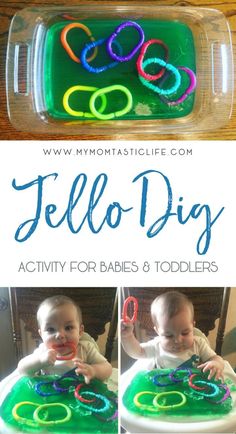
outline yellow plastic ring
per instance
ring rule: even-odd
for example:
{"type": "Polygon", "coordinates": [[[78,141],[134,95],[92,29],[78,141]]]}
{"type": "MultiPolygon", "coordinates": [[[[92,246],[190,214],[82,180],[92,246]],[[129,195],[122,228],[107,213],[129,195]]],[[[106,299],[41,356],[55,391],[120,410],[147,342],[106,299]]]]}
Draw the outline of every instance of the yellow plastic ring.
{"type": "Polygon", "coordinates": [[[144,404],[139,401],[139,398],[144,395],[155,395],[156,397],[156,393],[154,392],[147,391],[143,391],[138,393],[137,393],[134,398],[133,401],[136,406],[144,410],[148,410],[154,412],[156,412],[158,409],[152,405],[150,405],[144,404]]]}
{"type": "Polygon", "coordinates": [[[50,403],[48,404],[44,404],[39,406],[34,412],[33,416],[35,421],[40,425],[45,425],[49,426],[61,424],[65,423],[71,419],[72,413],[69,407],[66,405],[62,403],[50,403]],[[45,408],[49,408],[50,407],[61,407],[66,410],[66,415],[63,419],[53,420],[44,420],[39,417],[39,414],[41,410],[45,408]]]}
{"type": "Polygon", "coordinates": [[[89,104],[91,113],[97,118],[103,120],[108,120],[125,115],[125,114],[131,110],[133,102],[132,95],[130,91],[125,86],[119,85],[112,85],[95,91],[91,96],[89,104]],[[110,92],[114,91],[117,90],[122,92],[126,95],[127,99],[127,105],[121,110],[117,111],[113,113],[105,114],[103,114],[95,108],[95,104],[96,98],[110,92]]]}
{"type": "MultiPolygon", "coordinates": [[[[75,55],[73,51],[69,45],[67,41],[67,33],[73,28],[81,28],[87,35],[92,42],[96,41],[95,40],[91,32],[88,27],[81,23],[70,23],[64,27],[61,33],[61,42],[63,47],[71,58],[73,60],[78,63],[80,63],[80,59],[75,55]]],[[[98,49],[95,45],[93,54],[87,59],[88,62],[92,60],[96,57],[98,50],[98,49]]]]}
{"type": "MultiPolygon", "coordinates": [[[[99,89],[97,87],[89,86],[77,85],[69,88],[65,93],[63,97],[63,106],[66,112],[72,116],[83,117],[90,118],[94,118],[93,114],[89,112],[85,112],[74,110],[70,107],[69,102],[69,98],[71,94],[77,91],[84,91],[93,92],[99,89]]],[[[106,96],[103,94],[101,94],[101,100],[102,102],[100,107],[98,110],[99,112],[103,112],[106,106],[107,102],[106,96]]]]}
{"type": "Polygon", "coordinates": [[[35,407],[39,407],[39,404],[27,401],[22,401],[24,402],[20,402],[15,405],[12,410],[12,415],[15,420],[20,423],[33,427],[37,427],[38,425],[32,418],[32,420],[18,415],[17,411],[21,406],[26,405],[30,405],[35,407]]]}
{"type": "Polygon", "coordinates": [[[166,410],[175,408],[183,406],[186,402],[186,396],[182,393],[178,391],[171,391],[167,392],[164,392],[156,394],[155,398],[153,400],[153,405],[159,409],[166,410]],[[178,395],[183,399],[179,403],[171,405],[162,405],[158,403],[159,398],[160,398],[168,395],[178,395]]]}

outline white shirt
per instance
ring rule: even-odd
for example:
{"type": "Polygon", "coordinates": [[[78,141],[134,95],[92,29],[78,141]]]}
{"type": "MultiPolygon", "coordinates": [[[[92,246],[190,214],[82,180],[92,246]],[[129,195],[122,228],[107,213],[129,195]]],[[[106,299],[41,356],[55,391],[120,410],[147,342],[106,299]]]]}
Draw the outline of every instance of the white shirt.
{"type": "Polygon", "coordinates": [[[157,337],[145,343],[142,343],[141,346],[144,350],[147,358],[152,359],[153,363],[153,367],[155,366],[162,369],[167,368],[175,368],[177,367],[189,359],[194,355],[199,356],[202,363],[208,360],[217,354],[210,348],[207,342],[204,338],[198,336],[194,336],[194,340],[193,345],[191,348],[179,353],[171,353],[164,350],[163,349],[160,344],[160,339],[157,335],[157,337]]]}
{"type": "MultiPolygon", "coordinates": [[[[83,362],[91,365],[94,364],[106,362],[106,358],[102,355],[101,355],[96,346],[95,342],[93,343],[92,339],[90,340],[81,339],[78,346],[77,353],[75,357],[81,358],[83,362]]],[[[61,375],[74,368],[76,368],[72,360],[57,360],[54,365],[41,370],[41,373],[45,375],[52,375],[56,374],[61,375]]],[[[38,348],[34,349],[34,354],[40,354],[45,351],[45,347],[44,343],[41,343],[38,348]]]]}

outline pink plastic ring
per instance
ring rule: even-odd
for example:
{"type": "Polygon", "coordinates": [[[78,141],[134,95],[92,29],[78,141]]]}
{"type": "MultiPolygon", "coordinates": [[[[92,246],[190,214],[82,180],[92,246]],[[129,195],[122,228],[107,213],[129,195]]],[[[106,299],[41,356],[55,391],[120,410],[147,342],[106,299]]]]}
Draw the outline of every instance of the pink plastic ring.
{"type": "Polygon", "coordinates": [[[206,390],[206,387],[200,387],[196,385],[193,383],[192,382],[193,378],[194,378],[199,374],[192,374],[189,378],[189,383],[188,383],[190,387],[196,390],[206,390]]]}
{"type": "Polygon", "coordinates": [[[153,75],[146,73],[143,69],[142,65],[145,53],[146,53],[148,47],[153,44],[157,44],[162,46],[164,48],[165,54],[165,55],[164,59],[166,63],[168,60],[169,55],[169,51],[167,46],[162,40],[158,39],[150,39],[142,45],[141,51],[138,57],[136,64],[138,72],[139,76],[140,75],[147,80],[152,81],[152,80],[156,80],[163,76],[165,72],[165,67],[161,68],[161,69],[157,74],[153,75]]]}
{"type": "Polygon", "coordinates": [[[84,383],[80,383],[82,384],[79,384],[76,388],[74,392],[74,396],[80,401],[86,403],[91,403],[95,401],[95,398],[94,398],[90,400],[84,398],[79,394],[79,390],[86,385],[84,383]]]}
{"type": "Polygon", "coordinates": [[[52,348],[56,350],[59,350],[67,348],[73,350],[67,355],[61,355],[57,354],[56,360],[69,360],[73,359],[76,353],[76,347],[74,343],[70,342],[69,342],[65,344],[58,344],[53,346],[52,348]]]}
{"type": "Polygon", "coordinates": [[[137,320],[138,306],[138,302],[136,298],[132,296],[130,296],[126,299],[125,299],[123,307],[122,317],[125,323],[126,322],[132,322],[132,323],[136,321],[137,320]],[[127,313],[128,309],[128,307],[131,302],[133,302],[133,314],[132,318],[129,317],[127,313]]]}

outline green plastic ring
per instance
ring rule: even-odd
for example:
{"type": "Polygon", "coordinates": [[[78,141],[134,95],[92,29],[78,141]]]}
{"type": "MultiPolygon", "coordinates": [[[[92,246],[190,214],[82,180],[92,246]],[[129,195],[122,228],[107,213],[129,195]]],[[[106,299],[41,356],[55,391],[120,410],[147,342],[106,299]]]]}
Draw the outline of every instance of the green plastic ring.
{"type": "MultiPolygon", "coordinates": [[[[63,97],[63,106],[66,112],[72,116],[80,117],[93,118],[95,117],[92,113],[79,111],[72,109],[69,104],[69,98],[71,94],[77,91],[84,91],[93,92],[99,89],[97,87],[89,86],[77,85],[69,88],[65,93],[63,97]]],[[[98,112],[101,113],[105,110],[107,102],[106,97],[102,92],[101,97],[102,102],[98,112]]]]}
{"type": "Polygon", "coordinates": [[[40,425],[45,425],[49,426],[61,424],[65,423],[71,419],[72,413],[70,409],[67,405],[60,403],[48,403],[50,404],[45,404],[41,405],[35,410],[33,415],[35,422],[36,422],[40,425]],[[43,420],[39,417],[39,413],[42,409],[46,408],[50,408],[48,407],[60,407],[64,408],[66,412],[66,416],[62,419],[50,421],[51,420],[43,420]]]}
{"type": "Polygon", "coordinates": [[[39,404],[28,401],[23,401],[18,403],[13,407],[12,411],[12,415],[15,420],[20,423],[33,427],[37,427],[36,421],[32,419],[32,420],[18,415],[17,411],[21,406],[26,405],[30,405],[35,407],[39,407],[39,404]]]}
{"type": "Polygon", "coordinates": [[[183,406],[186,402],[186,397],[183,393],[176,391],[171,391],[167,392],[164,392],[156,394],[155,398],[153,400],[153,405],[159,409],[166,410],[175,408],[183,406]],[[173,394],[178,395],[183,399],[179,403],[170,405],[162,405],[158,403],[158,399],[163,396],[170,395],[175,395],[173,394]]]}
{"type": "Polygon", "coordinates": [[[116,118],[114,117],[119,117],[124,115],[131,110],[133,102],[132,94],[131,93],[125,86],[119,85],[113,85],[98,90],[93,93],[90,99],[89,104],[90,110],[93,115],[97,118],[103,120],[108,120],[116,118]],[[113,113],[105,114],[103,114],[95,108],[95,102],[98,96],[101,96],[107,93],[109,93],[116,90],[120,91],[119,90],[124,93],[127,97],[127,105],[121,110],[117,111],[113,113]]]}
{"type": "Polygon", "coordinates": [[[133,401],[136,406],[144,410],[148,410],[153,412],[157,412],[157,406],[155,407],[152,405],[143,404],[139,402],[139,398],[144,395],[155,395],[156,397],[156,392],[144,391],[137,393],[134,398],[133,401]]]}

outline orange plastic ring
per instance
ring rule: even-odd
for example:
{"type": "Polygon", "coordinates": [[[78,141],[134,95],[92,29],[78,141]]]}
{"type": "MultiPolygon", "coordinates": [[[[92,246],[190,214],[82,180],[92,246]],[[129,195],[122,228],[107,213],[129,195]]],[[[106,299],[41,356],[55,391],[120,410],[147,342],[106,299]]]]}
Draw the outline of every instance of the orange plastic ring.
{"type": "MultiPolygon", "coordinates": [[[[73,60],[78,63],[80,63],[80,60],[75,54],[69,45],[67,39],[67,35],[69,31],[73,28],[79,28],[83,30],[87,35],[92,42],[95,41],[94,37],[93,37],[91,32],[88,27],[81,23],[70,23],[64,27],[61,33],[61,42],[63,47],[66,51],[72,60],[73,60]]],[[[93,60],[96,57],[98,50],[95,46],[93,54],[86,60],[89,61],[93,60]]]]}
{"type": "Polygon", "coordinates": [[[134,322],[137,320],[138,306],[138,302],[136,298],[132,296],[130,296],[126,299],[125,299],[123,307],[122,317],[125,322],[134,322]],[[129,302],[133,302],[133,314],[132,318],[129,318],[128,313],[127,315],[128,305],[131,303],[129,302]]]}
{"type": "Polygon", "coordinates": [[[75,356],[76,352],[76,348],[75,344],[71,342],[67,342],[66,344],[61,344],[53,345],[52,348],[56,350],[58,350],[66,348],[71,349],[71,352],[67,355],[62,356],[64,355],[57,354],[56,360],[72,360],[75,356]]]}

